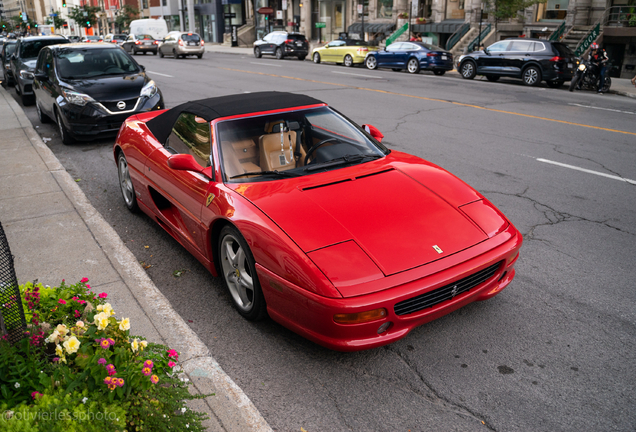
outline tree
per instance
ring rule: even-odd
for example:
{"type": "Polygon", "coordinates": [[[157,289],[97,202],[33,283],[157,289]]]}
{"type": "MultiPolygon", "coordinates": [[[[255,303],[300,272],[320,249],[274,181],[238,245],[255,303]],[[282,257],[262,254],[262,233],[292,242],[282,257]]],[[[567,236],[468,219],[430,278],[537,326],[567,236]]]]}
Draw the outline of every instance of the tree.
{"type": "Polygon", "coordinates": [[[116,27],[120,29],[120,32],[129,27],[131,21],[137,19],[139,16],[139,10],[134,8],[126,3],[118,12],[115,22],[116,27]]]}
{"type": "Polygon", "coordinates": [[[52,12],[56,15],[55,16],[47,18],[47,24],[53,24],[56,29],[61,29],[66,21],[66,20],[62,18],[62,15],[60,11],[59,11],[52,12]]]}
{"type": "Polygon", "coordinates": [[[495,20],[495,23],[506,19],[518,17],[519,12],[533,5],[547,2],[547,0],[490,0],[486,5],[486,11],[494,16],[495,20]]]}
{"type": "Polygon", "coordinates": [[[68,13],[68,17],[73,20],[79,25],[83,27],[87,27],[89,23],[92,27],[98,20],[96,14],[102,9],[99,7],[86,5],[82,7],[73,7],[68,13]]]}

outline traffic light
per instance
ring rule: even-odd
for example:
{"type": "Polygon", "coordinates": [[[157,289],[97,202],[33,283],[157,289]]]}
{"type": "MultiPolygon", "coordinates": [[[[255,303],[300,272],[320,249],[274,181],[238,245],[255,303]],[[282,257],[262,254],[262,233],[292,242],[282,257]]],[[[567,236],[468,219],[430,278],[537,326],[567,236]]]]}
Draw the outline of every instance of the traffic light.
{"type": "Polygon", "coordinates": [[[86,21],[86,27],[89,28],[91,27],[91,25],[90,21],[86,21]]]}
{"type": "Polygon", "coordinates": [[[34,24],[35,28],[38,28],[38,24],[36,23],[34,24]]]}
{"type": "Polygon", "coordinates": [[[66,5],[66,1],[63,1],[62,3],[62,7],[66,8],[67,6],[66,5]]]}

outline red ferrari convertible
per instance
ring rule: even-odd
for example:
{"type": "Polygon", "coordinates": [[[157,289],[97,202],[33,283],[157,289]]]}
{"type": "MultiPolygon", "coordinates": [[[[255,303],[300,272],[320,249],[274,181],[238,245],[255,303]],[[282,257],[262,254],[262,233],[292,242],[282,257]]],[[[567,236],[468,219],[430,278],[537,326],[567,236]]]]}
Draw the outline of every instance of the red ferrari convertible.
{"type": "Polygon", "coordinates": [[[381,142],[383,135],[370,124],[360,127],[324,103],[309,96],[274,91],[218,97],[185,103],[169,110],[149,112],[130,117],[121,128],[113,149],[125,205],[132,211],[143,210],[195,256],[214,276],[221,275],[239,314],[251,321],[269,317],[312,341],[334,350],[353,351],[381,346],[399,340],[417,326],[443,316],[471,302],[491,298],[513,281],[522,235],[492,203],[458,178],[427,160],[386,148],[381,142]]]}

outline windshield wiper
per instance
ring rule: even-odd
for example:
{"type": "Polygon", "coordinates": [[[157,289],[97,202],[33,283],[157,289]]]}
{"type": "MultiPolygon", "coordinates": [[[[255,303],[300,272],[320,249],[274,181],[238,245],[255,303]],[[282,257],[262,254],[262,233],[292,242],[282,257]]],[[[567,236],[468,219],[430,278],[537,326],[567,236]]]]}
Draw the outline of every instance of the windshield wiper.
{"type": "Polygon", "coordinates": [[[248,172],[240,174],[230,177],[230,179],[253,175],[274,175],[282,177],[296,177],[300,175],[295,173],[291,173],[284,171],[272,170],[272,171],[250,172],[248,172]]]}
{"type": "Polygon", "coordinates": [[[384,157],[383,155],[372,154],[370,155],[359,155],[347,155],[337,158],[325,161],[308,167],[303,170],[306,171],[311,171],[318,170],[334,166],[342,165],[350,163],[355,163],[360,162],[366,159],[378,159],[384,157]]]}

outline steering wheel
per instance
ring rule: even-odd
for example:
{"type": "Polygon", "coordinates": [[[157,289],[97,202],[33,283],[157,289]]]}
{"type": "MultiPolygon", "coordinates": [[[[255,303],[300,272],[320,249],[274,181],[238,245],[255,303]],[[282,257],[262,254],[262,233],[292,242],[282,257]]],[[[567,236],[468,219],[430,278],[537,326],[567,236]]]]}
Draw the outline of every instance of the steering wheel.
{"type": "Polygon", "coordinates": [[[337,140],[337,138],[330,138],[321,141],[314,145],[307,151],[306,156],[304,160],[304,165],[307,165],[307,163],[311,154],[320,147],[325,144],[331,141],[337,140]]]}

